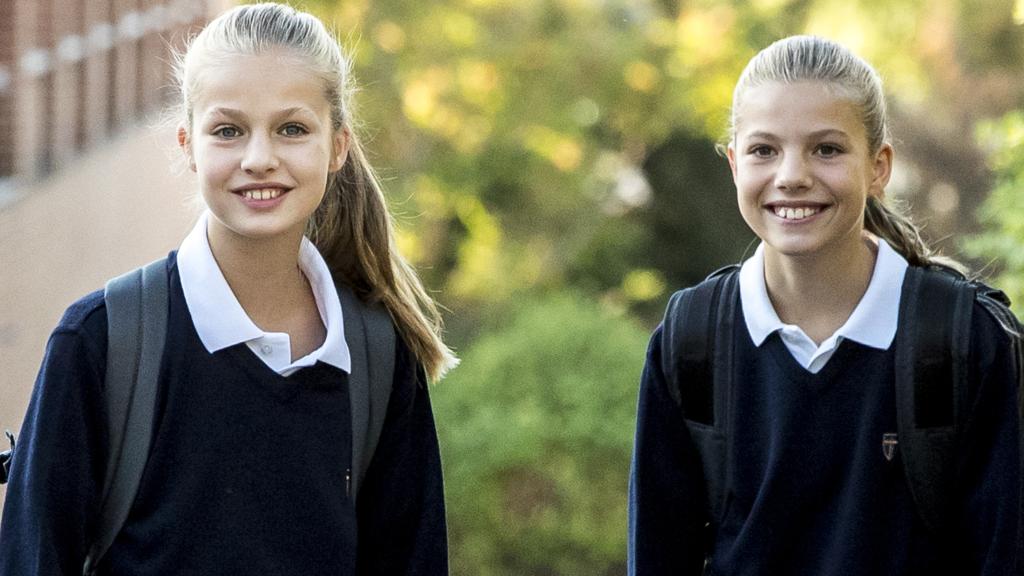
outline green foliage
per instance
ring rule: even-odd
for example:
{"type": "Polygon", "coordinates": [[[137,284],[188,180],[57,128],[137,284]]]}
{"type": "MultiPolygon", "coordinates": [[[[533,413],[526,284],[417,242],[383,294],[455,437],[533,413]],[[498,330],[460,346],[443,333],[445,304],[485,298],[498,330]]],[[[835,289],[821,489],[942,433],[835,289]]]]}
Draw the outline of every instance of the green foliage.
{"type": "MultiPolygon", "coordinates": [[[[637,213],[650,206],[651,193],[643,194],[643,166],[649,152],[679,132],[695,135],[709,151],[725,126],[732,84],[751,52],[750,23],[769,19],[761,10],[716,0],[685,7],[658,0],[526,0],[460,0],[414,3],[393,0],[312,2],[326,20],[334,22],[357,57],[355,74],[362,85],[358,113],[373,136],[370,146],[383,173],[400,175],[388,181],[389,193],[416,231],[403,234],[402,243],[431,286],[441,288],[442,301],[460,315],[474,316],[488,304],[509,298],[519,287],[583,287],[592,294],[613,291],[629,306],[651,301],[648,291],[632,292],[622,285],[625,275],[644,275],[657,265],[644,255],[660,251],[679,237],[651,237],[637,213]]],[[[701,273],[659,270],[658,277],[698,277],[701,273]]],[[[728,194],[729,189],[686,189],[685,194],[728,194]]]]}
{"type": "Polygon", "coordinates": [[[992,282],[1007,293],[1013,301],[1015,311],[1020,315],[1024,301],[1024,192],[1024,112],[1016,111],[1005,116],[1000,120],[981,123],[978,130],[978,138],[984,148],[990,151],[991,165],[997,176],[996,186],[979,211],[978,218],[986,231],[970,239],[966,244],[967,252],[980,259],[994,264],[999,272],[992,282]]]}
{"type": "MultiPolygon", "coordinates": [[[[884,77],[895,109],[923,125],[901,122],[897,136],[918,135],[934,125],[957,135],[967,128],[952,120],[973,117],[965,110],[980,106],[999,113],[1024,86],[1015,71],[1024,42],[1024,28],[1013,23],[1015,0],[851,0],[701,0],[690,2],[658,0],[308,0],[305,4],[335,26],[355,59],[355,76],[361,87],[356,114],[366,128],[374,164],[384,174],[391,203],[399,209],[400,245],[444,303],[468,328],[478,324],[488,305],[508,298],[521,288],[578,288],[604,298],[610,293],[631,310],[653,320],[651,302],[741,255],[750,238],[731,201],[732,186],[723,160],[708,153],[725,130],[733,85],[749,57],[772,41],[791,34],[811,33],[834,37],[874,63],[884,77]],[[622,278],[655,271],[665,291],[656,295],[626,290],[622,278]],[[684,182],[670,175],[677,164],[687,173],[684,182]]],[[[935,174],[934,159],[952,175],[972,173],[971,154],[959,154],[951,138],[939,137],[936,149],[907,147],[924,161],[918,173],[935,174]]],[[[936,178],[969,190],[953,176],[938,174],[936,178]]],[[[933,223],[930,229],[944,236],[956,231],[933,223]]]]}
{"type": "Polygon", "coordinates": [[[458,576],[595,575],[624,573],[626,526],[626,492],[634,421],[636,392],[648,334],[626,317],[606,311],[596,303],[571,294],[561,293],[522,301],[503,326],[478,338],[463,355],[463,364],[432,391],[444,462],[452,552],[452,573],[458,576]]]}

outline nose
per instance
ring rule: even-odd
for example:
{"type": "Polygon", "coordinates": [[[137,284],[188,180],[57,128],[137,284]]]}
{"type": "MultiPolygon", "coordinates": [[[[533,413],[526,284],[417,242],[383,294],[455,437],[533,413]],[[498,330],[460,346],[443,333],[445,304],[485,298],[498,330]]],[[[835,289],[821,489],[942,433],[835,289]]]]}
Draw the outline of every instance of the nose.
{"type": "Polygon", "coordinates": [[[271,137],[267,135],[255,133],[249,138],[244,150],[241,162],[241,169],[247,173],[257,175],[266,173],[274,170],[279,166],[279,161],[271,137]]]}
{"type": "Polygon", "coordinates": [[[804,190],[811,187],[812,181],[810,170],[806,159],[803,155],[796,153],[784,154],[778,166],[775,178],[775,185],[779,190],[788,191],[795,191],[804,190]]]}

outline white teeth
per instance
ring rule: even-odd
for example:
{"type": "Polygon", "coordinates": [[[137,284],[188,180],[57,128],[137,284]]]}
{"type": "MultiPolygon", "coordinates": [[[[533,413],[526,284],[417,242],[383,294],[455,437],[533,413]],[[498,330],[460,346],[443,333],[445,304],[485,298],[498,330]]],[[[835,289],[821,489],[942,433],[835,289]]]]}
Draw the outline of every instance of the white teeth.
{"type": "Polygon", "coordinates": [[[270,200],[276,198],[282,194],[282,190],[278,189],[260,189],[256,190],[248,190],[243,192],[244,197],[251,200],[270,200]]]}
{"type": "Polygon", "coordinates": [[[798,208],[776,207],[773,212],[779,217],[790,220],[800,220],[811,216],[819,212],[821,208],[814,207],[798,208]]]}

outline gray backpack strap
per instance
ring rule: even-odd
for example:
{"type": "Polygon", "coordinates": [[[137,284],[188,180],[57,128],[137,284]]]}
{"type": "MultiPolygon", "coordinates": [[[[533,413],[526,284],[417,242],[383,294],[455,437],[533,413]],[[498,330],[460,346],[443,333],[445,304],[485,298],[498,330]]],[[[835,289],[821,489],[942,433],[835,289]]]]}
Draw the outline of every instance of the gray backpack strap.
{"type": "Polygon", "coordinates": [[[94,540],[88,551],[83,570],[85,576],[91,575],[121,529],[133,504],[148,456],[151,442],[158,376],[165,343],[168,311],[168,279],[165,259],[161,259],[111,280],[106,284],[105,297],[108,327],[108,344],[104,399],[108,414],[109,449],[99,517],[94,540]]]}
{"type": "Polygon", "coordinates": [[[372,307],[365,304],[345,285],[337,282],[337,290],[342,307],[345,337],[352,358],[352,368],[349,378],[349,388],[352,428],[351,470],[349,491],[355,501],[359,490],[375,451],[384,423],[394,375],[396,336],[393,323],[387,311],[381,306],[372,307]]]}

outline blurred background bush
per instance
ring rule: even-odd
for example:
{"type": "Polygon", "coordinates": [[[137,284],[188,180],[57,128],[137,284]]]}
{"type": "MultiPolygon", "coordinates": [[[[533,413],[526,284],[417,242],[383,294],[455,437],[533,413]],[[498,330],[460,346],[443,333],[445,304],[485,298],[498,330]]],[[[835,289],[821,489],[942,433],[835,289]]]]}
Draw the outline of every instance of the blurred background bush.
{"type": "Polygon", "coordinates": [[[571,291],[559,291],[518,300],[504,318],[496,318],[463,353],[463,365],[434,390],[433,398],[443,452],[449,510],[453,573],[485,576],[511,574],[623,574],[624,496],[627,484],[623,466],[630,458],[636,383],[648,335],[634,320],[571,291]]]}

